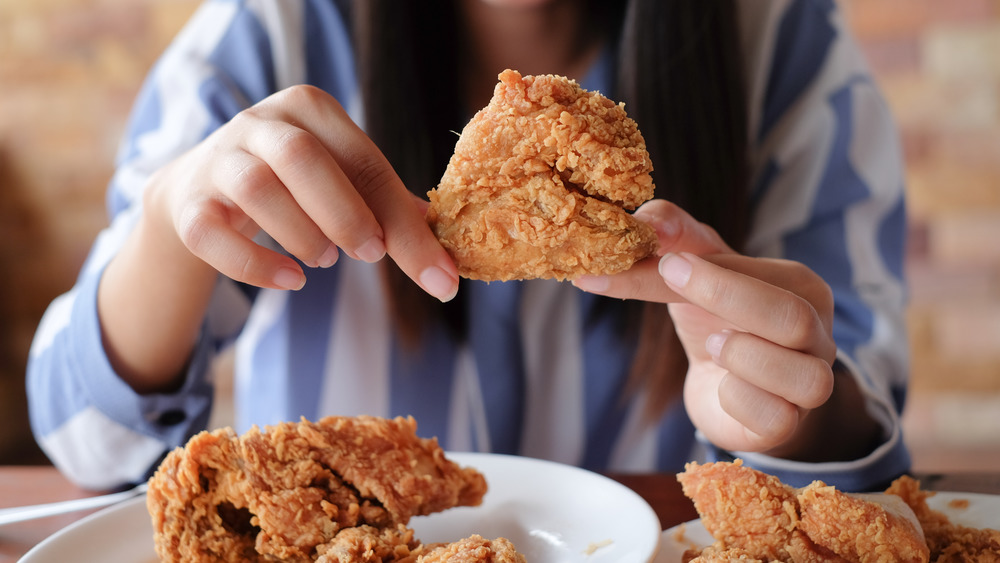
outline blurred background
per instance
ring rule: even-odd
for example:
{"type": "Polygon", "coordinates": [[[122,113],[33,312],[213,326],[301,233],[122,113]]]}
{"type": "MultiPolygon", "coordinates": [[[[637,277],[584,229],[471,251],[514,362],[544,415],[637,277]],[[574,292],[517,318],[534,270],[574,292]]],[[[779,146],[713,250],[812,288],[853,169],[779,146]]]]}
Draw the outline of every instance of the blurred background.
{"type": "MultiPolygon", "coordinates": [[[[912,342],[912,390],[904,420],[917,471],[1000,471],[1000,0],[839,0],[888,99],[901,130],[907,161],[911,239],[907,267],[912,290],[908,321],[912,342]]],[[[70,287],[96,233],[106,224],[104,192],[130,105],[148,68],[199,3],[195,0],[0,0],[0,464],[47,462],[30,436],[24,394],[24,369],[30,341],[41,314],[52,298],[70,287]]],[[[221,404],[215,420],[225,422],[230,405],[221,404]]]]}

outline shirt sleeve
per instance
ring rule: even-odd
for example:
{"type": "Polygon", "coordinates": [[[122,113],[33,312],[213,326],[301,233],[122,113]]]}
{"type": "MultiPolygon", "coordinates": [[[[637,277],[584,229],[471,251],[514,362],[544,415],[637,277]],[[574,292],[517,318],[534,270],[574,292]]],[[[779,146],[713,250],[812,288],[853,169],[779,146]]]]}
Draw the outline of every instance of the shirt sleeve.
{"type": "Polygon", "coordinates": [[[273,44],[257,13],[243,2],[217,0],[203,4],[153,68],[136,101],[107,196],[111,224],[99,234],[73,288],[50,304],[37,330],[29,357],[27,384],[32,427],[37,440],[52,462],[78,485],[95,489],[108,489],[145,479],[167,450],[180,445],[206,425],[211,409],[213,388],[208,376],[214,353],[238,332],[249,311],[250,293],[228,279],[220,278],[181,389],[171,394],[138,396],[113,370],[103,348],[97,308],[97,289],[104,267],[121,248],[141,213],[143,187],[151,173],[193,146],[249,104],[267,95],[274,84],[269,71],[273,44]]]}
{"type": "Polygon", "coordinates": [[[905,222],[903,161],[897,133],[888,108],[838,8],[833,0],[797,0],[781,2],[753,3],[755,13],[744,15],[744,41],[750,70],[752,159],[755,176],[750,199],[754,213],[747,254],[785,258],[803,263],[823,277],[833,290],[835,301],[833,335],[838,347],[838,362],[856,380],[866,400],[867,411],[883,426],[882,444],[865,458],[847,462],[812,464],[794,462],[751,453],[714,451],[721,458],[741,457],[749,464],[799,486],[818,478],[848,490],[876,488],[909,469],[910,460],[902,439],[900,419],[908,376],[908,347],[904,322],[906,290],[903,274],[905,222]]]}

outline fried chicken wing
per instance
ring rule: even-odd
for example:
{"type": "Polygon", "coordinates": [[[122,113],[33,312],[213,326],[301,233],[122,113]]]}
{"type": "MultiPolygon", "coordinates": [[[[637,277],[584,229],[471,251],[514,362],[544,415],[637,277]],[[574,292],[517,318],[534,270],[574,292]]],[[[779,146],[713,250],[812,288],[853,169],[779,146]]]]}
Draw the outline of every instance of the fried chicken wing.
{"type": "Polygon", "coordinates": [[[882,499],[872,495],[852,496],[818,481],[800,489],[787,486],[776,477],[744,466],[738,459],[736,463],[689,464],[678,477],[687,496],[692,499],[705,527],[717,542],[697,555],[692,561],[722,561],[729,557],[739,560],[779,561],[800,563],[843,562],[878,563],[904,562],[923,563],[929,561],[929,551],[918,521],[911,508],[886,494],[882,499]]]}
{"type": "Polygon", "coordinates": [[[331,417],[315,422],[284,423],[238,436],[230,429],[202,433],[168,455],[150,481],[147,504],[153,522],[156,550],[163,561],[312,561],[395,561],[419,546],[405,525],[413,515],[425,515],[452,507],[478,505],[486,491],[486,481],[479,472],[449,462],[435,440],[418,438],[413,418],[331,417]],[[344,554],[369,553],[359,559],[344,554]]]}
{"type": "Polygon", "coordinates": [[[455,260],[461,276],[488,281],[539,278],[567,279],[586,274],[609,274],[622,271],[654,252],[657,242],[654,230],[627,212],[653,196],[652,165],[637,123],[626,115],[624,107],[595,92],[584,91],[575,81],[552,75],[522,77],[517,71],[507,70],[501,73],[491,102],[466,125],[439,185],[428,193],[431,204],[426,218],[437,236],[455,260]]]}

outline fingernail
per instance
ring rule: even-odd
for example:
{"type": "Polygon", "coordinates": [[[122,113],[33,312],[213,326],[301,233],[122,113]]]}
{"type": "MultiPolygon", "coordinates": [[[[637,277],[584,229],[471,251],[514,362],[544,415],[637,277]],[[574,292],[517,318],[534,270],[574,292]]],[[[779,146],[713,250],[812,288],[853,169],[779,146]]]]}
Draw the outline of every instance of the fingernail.
{"type": "Polygon", "coordinates": [[[290,290],[299,290],[304,286],[305,280],[305,276],[300,272],[294,269],[283,267],[276,272],[273,279],[274,284],[280,288],[290,290]]]}
{"type": "Polygon", "coordinates": [[[380,237],[372,237],[360,247],[356,249],[354,253],[359,259],[369,263],[377,262],[383,258],[386,252],[386,248],[380,237]]]}
{"type": "Polygon", "coordinates": [[[610,279],[606,276],[598,276],[584,275],[572,280],[572,284],[576,287],[584,291],[591,292],[602,292],[607,290],[610,286],[610,279]]]}
{"type": "Polygon", "coordinates": [[[458,280],[447,273],[441,268],[436,266],[431,266],[422,271],[419,277],[419,282],[426,291],[443,302],[447,302],[454,298],[458,290],[458,280]]]}
{"type": "Polygon", "coordinates": [[[705,345],[706,350],[714,360],[718,361],[721,355],[722,348],[729,335],[729,331],[722,331],[724,332],[710,334],[707,339],[705,345]]]}
{"type": "Polygon", "coordinates": [[[684,258],[676,254],[668,253],[661,258],[658,267],[659,272],[667,284],[675,287],[682,288],[688,283],[692,272],[692,267],[690,262],[684,258]]]}
{"type": "Polygon", "coordinates": [[[339,255],[339,251],[335,244],[330,244],[328,248],[324,252],[317,260],[317,266],[321,268],[326,268],[330,267],[337,262],[339,255]]]}

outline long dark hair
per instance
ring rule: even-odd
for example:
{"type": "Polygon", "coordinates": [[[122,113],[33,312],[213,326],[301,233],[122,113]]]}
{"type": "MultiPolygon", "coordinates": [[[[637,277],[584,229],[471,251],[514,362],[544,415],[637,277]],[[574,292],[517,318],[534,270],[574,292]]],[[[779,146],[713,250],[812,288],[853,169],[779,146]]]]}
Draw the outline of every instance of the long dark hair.
{"type": "MultiPolygon", "coordinates": [[[[737,14],[735,0],[633,0],[625,1],[587,0],[591,24],[604,31],[605,39],[617,44],[617,82],[610,96],[625,103],[626,111],[638,122],[653,161],[656,196],[679,204],[696,218],[714,227],[733,248],[742,248],[747,228],[747,146],[746,97],[741,68],[737,14]]],[[[453,151],[456,138],[469,114],[461,100],[458,53],[462,47],[457,10],[450,1],[359,0],[353,5],[361,89],[365,107],[365,127],[411,191],[423,195],[437,184],[453,151]]],[[[639,329],[639,343],[629,389],[647,393],[651,413],[660,413],[678,395],[687,364],[664,305],[608,300],[608,306],[626,306],[639,329]]],[[[390,300],[403,341],[415,342],[427,318],[445,319],[459,333],[462,327],[461,301],[444,307],[418,289],[389,261],[385,261],[390,300]]]]}

